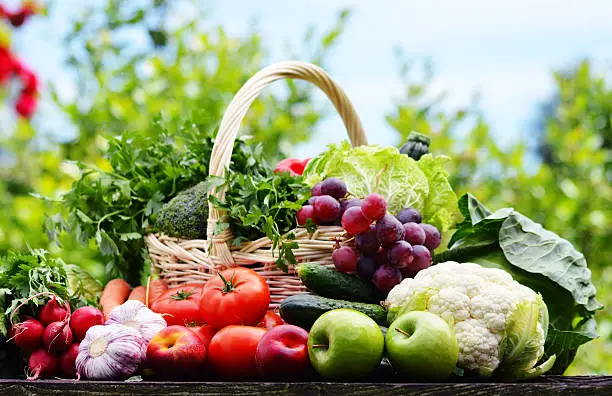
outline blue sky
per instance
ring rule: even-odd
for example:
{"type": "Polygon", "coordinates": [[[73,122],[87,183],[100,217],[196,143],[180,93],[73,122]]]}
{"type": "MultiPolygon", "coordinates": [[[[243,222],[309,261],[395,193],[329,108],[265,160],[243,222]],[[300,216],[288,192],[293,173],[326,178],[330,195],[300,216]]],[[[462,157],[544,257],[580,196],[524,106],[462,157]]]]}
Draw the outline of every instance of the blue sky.
{"type": "MultiPolygon", "coordinates": [[[[612,2],[608,0],[592,1],[489,1],[485,0],[439,1],[398,1],[388,0],[366,1],[328,1],[322,0],[285,2],[266,0],[257,2],[243,1],[218,1],[214,12],[220,22],[231,32],[242,33],[247,29],[248,21],[255,15],[266,43],[273,43],[277,52],[272,55],[273,60],[280,60],[282,55],[281,37],[297,43],[307,24],[315,21],[319,27],[331,26],[337,11],[347,6],[354,10],[345,33],[335,51],[329,58],[328,67],[333,76],[345,89],[361,115],[370,141],[378,143],[392,143],[395,136],[383,117],[393,106],[393,97],[401,97],[403,88],[398,75],[398,64],[393,52],[394,45],[400,47],[407,56],[416,59],[432,58],[436,72],[435,88],[449,92],[448,107],[467,104],[476,90],[481,94],[481,107],[502,142],[509,142],[522,137],[533,117],[538,103],[548,97],[553,87],[552,70],[564,67],[583,56],[591,57],[602,70],[608,70],[612,60],[612,2]]],[[[331,117],[321,127],[315,142],[335,140],[342,127],[337,118],[331,117]]],[[[309,154],[316,148],[309,144],[298,151],[309,154]]]]}
{"type": "MultiPolygon", "coordinates": [[[[394,143],[395,136],[383,117],[393,108],[393,99],[401,96],[403,89],[393,48],[400,47],[407,56],[416,60],[432,59],[436,73],[434,88],[450,92],[446,105],[450,107],[467,104],[474,93],[480,92],[481,107],[502,142],[510,142],[522,137],[533,117],[538,103],[548,97],[553,86],[552,70],[564,67],[583,57],[591,57],[602,71],[609,72],[612,59],[612,0],[557,1],[541,0],[489,1],[485,0],[425,1],[392,0],[360,1],[337,0],[267,1],[226,0],[209,2],[210,21],[221,25],[232,35],[247,34],[254,19],[266,46],[271,49],[270,62],[285,60],[285,43],[298,45],[308,26],[314,24],[320,32],[333,25],[338,11],[349,6],[353,12],[344,35],[328,59],[328,70],[347,92],[361,116],[370,141],[385,144],[394,143]]],[[[34,67],[49,76],[60,68],[61,56],[52,50],[58,46],[62,22],[66,16],[58,15],[53,25],[35,20],[15,38],[33,43],[23,55],[34,67]]],[[[345,138],[338,117],[329,117],[319,127],[312,142],[299,148],[296,154],[309,156],[319,151],[325,143],[345,138]]],[[[69,11],[81,0],[55,0],[69,11]]]]}

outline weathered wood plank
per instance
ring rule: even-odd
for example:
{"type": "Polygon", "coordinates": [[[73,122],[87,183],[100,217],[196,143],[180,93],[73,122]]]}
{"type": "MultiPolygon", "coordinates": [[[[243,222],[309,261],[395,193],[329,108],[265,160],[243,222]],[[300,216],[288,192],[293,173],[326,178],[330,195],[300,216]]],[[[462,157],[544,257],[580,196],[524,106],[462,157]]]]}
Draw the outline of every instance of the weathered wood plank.
{"type": "Polygon", "coordinates": [[[313,382],[308,383],[212,382],[105,382],[54,380],[27,381],[23,380],[0,380],[0,394],[13,396],[30,395],[94,396],[99,395],[146,395],[161,394],[175,396],[191,394],[222,395],[332,395],[336,396],[349,395],[353,396],[406,395],[518,395],[524,396],[539,395],[584,395],[595,396],[612,395],[612,377],[575,377],[547,376],[531,382],[515,383],[487,383],[483,382],[463,383],[333,383],[313,382]]]}

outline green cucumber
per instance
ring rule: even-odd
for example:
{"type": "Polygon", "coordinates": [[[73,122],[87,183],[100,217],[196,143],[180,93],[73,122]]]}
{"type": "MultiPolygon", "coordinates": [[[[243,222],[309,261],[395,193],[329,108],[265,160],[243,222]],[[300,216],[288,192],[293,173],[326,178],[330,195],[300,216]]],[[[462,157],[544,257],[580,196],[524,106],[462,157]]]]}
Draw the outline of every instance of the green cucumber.
{"type": "Polygon", "coordinates": [[[330,298],[343,300],[377,304],[384,299],[382,293],[371,284],[360,279],[355,276],[339,272],[331,268],[328,268],[318,264],[309,264],[301,264],[297,269],[297,273],[302,282],[308,289],[321,296],[330,298]]]}
{"type": "Polygon", "coordinates": [[[280,315],[285,322],[310,330],[315,321],[324,313],[335,309],[346,308],[355,310],[364,313],[380,325],[385,325],[386,321],[386,310],[380,305],[362,303],[331,299],[308,293],[299,294],[287,297],[280,305],[280,315]]]}

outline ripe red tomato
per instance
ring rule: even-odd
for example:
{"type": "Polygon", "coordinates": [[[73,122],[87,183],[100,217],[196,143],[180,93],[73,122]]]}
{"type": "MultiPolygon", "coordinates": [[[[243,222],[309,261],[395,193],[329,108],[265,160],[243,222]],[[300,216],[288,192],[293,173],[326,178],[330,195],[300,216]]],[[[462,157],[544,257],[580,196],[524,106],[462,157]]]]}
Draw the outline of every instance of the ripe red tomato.
{"type": "Polygon", "coordinates": [[[217,376],[226,379],[240,380],[241,379],[250,379],[256,377],[258,373],[255,360],[255,356],[258,344],[260,340],[267,331],[261,328],[249,326],[237,326],[233,325],[224,328],[217,332],[210,342],[208,358],[217,376]]]}
{"type": "Polygon", "coordinates": [[[204,323],[201,316],[200,309],[200,302],[202,298],[203,284],[192,283],[169,289],[158,298],[151,304],[151,309],[155,312],[162,314],[168,326],[174,325],[187,326],[200,325],[204,323]]]}
{"type": "Polygon", "coordinates": [[[276,326],[284,324],[283,320],[279,315],[272,311],[268,311],[265,315],[263,319],[258,323],[257,327],[259,327],[264,328],[268,330],[276,326]]]}
{"type": "Polygon", "coordinates": [[[231,325],[239,325],[256,326],[265,315],[270,302],[270,295],[269,288],[264,278],[251,269],[240,267],[225,270],[208,280],[204,287],[200,308],[202,319],[214,328],[219,329],[231,325]]]}
{"type": "Polygon", "coordinates": [[[200,326],[188,327],[191,331],[195,332],[202,340],[202,341],[207,348],[208,348],[209,344],[216,332],[214,328],[209,325],[205,324],[200,326]]]}

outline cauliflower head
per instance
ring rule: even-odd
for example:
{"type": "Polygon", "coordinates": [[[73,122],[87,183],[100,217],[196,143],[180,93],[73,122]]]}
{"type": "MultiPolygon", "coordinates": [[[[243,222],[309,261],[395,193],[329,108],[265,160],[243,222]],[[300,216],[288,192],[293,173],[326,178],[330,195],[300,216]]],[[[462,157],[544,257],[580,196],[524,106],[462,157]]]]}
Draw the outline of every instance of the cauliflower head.
{"type": "Polygon", "coordinates": [[[504,270],[483,267],[473,263],[459,263],[450,261],[435,265],[419,272],[414,278],[407,278],[391,290],[385,303],[389,313],[389,323],[404,312],[419,310],[432,312],[453,324],[459,348],[458,367],[468,370],[481,376],[489,376],[495,373],[510,379],[523,379],[532,378],[549,370],[554,364],[554,355],[539,367],[534,367],[543,355],[548,326],[548,310],[540,295],[517,282],[504,270]]]}

